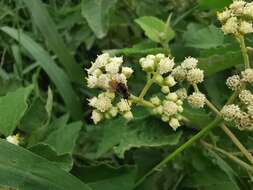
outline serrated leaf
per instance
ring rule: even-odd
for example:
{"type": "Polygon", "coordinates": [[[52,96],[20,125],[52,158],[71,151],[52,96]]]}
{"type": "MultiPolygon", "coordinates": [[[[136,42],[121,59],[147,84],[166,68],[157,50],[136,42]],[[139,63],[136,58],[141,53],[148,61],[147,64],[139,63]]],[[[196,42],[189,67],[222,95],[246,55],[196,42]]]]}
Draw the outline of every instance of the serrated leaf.
{"type": "Polygon", "coordinates": [[[82,14],[88,23],[88,24],[97,37],[98,38],[104,38],[107,33],[109,26],[109,12],[110,10],[114,5],[117,1],[118,0],[82,0],[82,14]]]}
{"type": "Polygon", "coordinates": [[[6,136],[11,135],[24,115],[28,107],[27,102],[27,100],[31,92],[32,92],[33,86],[29,86],[25,88],[20,88],[13,92],[9,92],[6,96],[0,97],[0,133],[1,133],[6,136]]]}
{"type": "Polygon", "coordinates": [[[9,143],[4,140],[0,140],[0,185],[10,187],[15,189],[24,190],[43,190],[47,189],[60,190],[68,190],[72,189],[79,190],[92,190],[88,186],[72,175],[60,169],[56,165],[37,155],[23,148],[9,143]]]}
{"type": "Polygon", "coordinates": [[[80,122],[76,122],[74,123],[73,123],[62,126],[51,133],[49,135],[43,143],[50,145],[57,153],[57,155],[61,155],[68,154],[72,153],[73,150],[80,130],[81,130],[82,123],[80,122]]]}
{"type": "Polygon", "coordinates": [[[145,33],[146,36],[153,41],[159,43],[167,43],[175,37],[175,33],[170,26],[169,26],[161,20],[155,17],[151,16],[146,16],[135,19],[135,22],[142,28],[145,33]]]}
{"type": "Polygon", "coordinates": [[[159,147],[171,145],[175,145],[180,142],[179,141],[182,134],[181,132],[176,132],[169,129],[169,126],[165,127],[160,125],[161,123],[154,119],[149,119],[145,122],[144,120],[137,121],[139,122],[135,122],[129,126],[128,126],[124,133],[123,133],[120,141],[118,146],[114,147],[115,152],[120,158],[124,158],[124,153],[132,148],[151,147],[159,147]]]}
{"type": "Polygon", "coordinates": [[[220,29],[219,29],[213,25],[207,26],[200,26],[192,23],[187,26],[187,31],[183,34],[183,38],[185,42],[185,46],[190,47],[202,49],[206,49],[215,48],[219,46],[223,45],[224,39],[224,34],[222,33],[220,29]]]}

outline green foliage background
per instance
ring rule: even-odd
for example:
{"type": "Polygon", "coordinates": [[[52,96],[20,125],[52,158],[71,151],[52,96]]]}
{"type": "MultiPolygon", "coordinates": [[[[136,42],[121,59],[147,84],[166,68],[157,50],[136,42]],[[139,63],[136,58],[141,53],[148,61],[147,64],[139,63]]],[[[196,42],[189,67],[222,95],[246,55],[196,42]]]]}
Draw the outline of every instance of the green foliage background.
{"type": "MultiPolygon", "coordinates": [[[[239,47],[236,41],[221,32],[216,17],[216,12],[232,2],[228,0],[87,0],[1,0],[0,5],[0,133],[0,186],[28,190],[32,189],[77,190],[145,190],[252,190],[252,171],[247,171],[236,164],[222,154],[197,143],[178,156],[161,170],[150,176],[139,187],[134,184],[154,166],[193,135],[213,120],[214,116],[204,109],[200,110],[193,109],[188,104],[184,105],[184,115],[192,121],[175,132],[165,123],[156,118],[147,110],[138,107],[133,111],[135,119],[129,123],[120,117],[94,125],[90,119],[91,108],[87,105],[87,99],[98,93],[87,88],[85,81],[85,70],[97,56],[103,52],[108,52],[113,55],[124,55],[125,62],[135,69],[135,76],[130,82],[129,87],[132,93],[138,93],[142,89],[145,76],[137,65],[139,58],[148,54],[164,53],[173,55],[178,63],[188,56],[194,56],[199,59],[200,67],[205,72],[206,80],[201,87],[218,108],[222,106],[231,93],[224,85],[224,80],[237,68],[242,67],[242,59],[239,47]],[[18,131],[22,137],[21,147],[7,143],[4,138],[18,131]]],[[[239,151],[218,128],[208,134],[205,139],[237,155],[239,151]]],[[[253,150],[253,139],[252,132],[234,131],[249,150],[253,150]]],[[[253,37],[248,35],[247,44],[253,45],[253,37]]],[[[152,93],[157,93],[157,89],[153,88],[152,93]]]]}

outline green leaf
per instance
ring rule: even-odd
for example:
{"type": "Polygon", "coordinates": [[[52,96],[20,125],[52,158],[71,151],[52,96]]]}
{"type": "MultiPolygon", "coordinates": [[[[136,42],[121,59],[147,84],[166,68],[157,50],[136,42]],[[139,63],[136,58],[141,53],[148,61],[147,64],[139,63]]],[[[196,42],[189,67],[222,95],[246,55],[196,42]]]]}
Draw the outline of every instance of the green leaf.
{"type": "Polygon", "coordinates": [[[216,11],[220,9],[222,9],[232,3],[232,0],[199,0],[199,7],[202,9],[206,9],[216,11]]]}
{"type": "Polygon", "coordinates": [[[78,64],[75,62],[74,58],[71,54],[58,32],[55,24],[48,13],[44,5],[41,1],[42,0],[31,1],[27,0],[23,0],[23,1],[27,6],[32,16],[32,20],[41,32],[41,33],[48,43],[47,43],[51,49],[55,52],[65,70],[68,74],[72,80],[81,83],[82,81],[82,71],[78,64]]]}
{"type": "Polygon", "coordinates": [[[0,97],[0,133],[4,134],[6,136],[11,135],[24,115],[28,107],[27,102],[27,100],[31,92],[32,92],[33,86],[29,86],[25,88],[20,88],[13,92],[9,92],[6,96],[0,97]]]}
{"type": "Polygon", "coordinates": [[[185,46],[188,47],[190,47],[202,49],[206,49],[215,48],[219,46],[223,45],[224,38],[224,34],[222,33],[220,29],[219,29],[213,25],[207,26],[208,27],[203,27],[192,23],[187,26],[187,31],[183,34],[183,38],[185,42],[185,46]]]}
{"type": "Polygon", "coordinates": [[[175,37],[175,33],[170,26],[169,26],[161,20],[155,17],[151,16],[146,16],[136,19],[135,21],[144,31],[146,36],[153,41],[159,43],[164,44],[162,43],[167,43],[175,37]]]}
{"type": "Polygon", "coordinates": [[[28,36],[22,32],[21,32],[9,27],[3,27],[0,29],[9,35],[16,40],[20,42],[23,47],[32,55],[49,76],[52,81],[54,82],[60,93],[70,112],[71,116],[75,119],[81,118],[81,107],[78,98],[73,89],[71,85],[71,83],[68,77],[65,73],[61,68],[57,66],[53,59],[50,57],[49,53],[44,50],[41,46],[34,41],[28,36]]]}
{"type": "Polygon", "coordinates": [[[109,12],[114,5],[116,4],[117,0],[82,0],[82,14],[88,23],[88,24],[98,38],[102,38],[106,36],[109,26],[109,12]]]}
{"type": "Polygon", "coordinates": [[[51,133],[50,134],[44,142],[44,143],[48,144],[52,147],[54,148],[58,155],[62,155],[72,153],[73,150],[80,130],[82,125],[82,123],[80,122],[77,122],[62,126],[56,130],[51,133]]]}
{"type": "Polygon", "coordinates": [[[73,173],[81,179],[86,183],[94,190],[130,190],[134,189],[135,177],[135,172],[136,174],[135,168],[129,168],[125,167],[119,168],[115,168],[105,165],[98,165],[100,166],[90,167],[84,167],[74,168],[73,173]]]}
{"type": "Polygon", "coordinates": [[[22,190],[43,190],[47,189],[60,190],[68,190],[72,189],[79,190],[92,190],[88,186],[75,177],[61,169],[56,165],[39,156],[36,155],[31,152],[20,147],[9,143],[4,140],[0,140],[0,185],[22,190]]]}
{"type": "Polygon", "coordinates": [[[50,87],[48,87],[48,91],[47,96],[48,94],[47,101],[45,107],[45,108],[47,112],[48,118],[48,122],[50,120],[52,112],[53,106],[53,93],[50,87]]]}
{"type": "Polygon", "coordinates": [[[148,119],[146,122],[142,120],[138,122],[134,122],[131,126],[128,126],[122,136],[118,146],[114,147],[115,152],[120,158],[124,158],[124,153],[132,148],[151,147],[159,147],[171,145],[175,145],[179,143],[180,138],[182,134],[181,132],[177,132],[171,131],[168,127],[161,126],[157,120],[148,119]]]}
{"type": "Polygon", "coordinates": [[[73,164],[73,160],[71,155],[70,154],[66,154],[64,155],[58,156],[56,152],[51,146],[47,144],[40,143],[34,146],[29,148],[29,150],[38,155],[52,162],[57,165],[62,169],[66,171],[70,171],[72,168],[73,164]]]}

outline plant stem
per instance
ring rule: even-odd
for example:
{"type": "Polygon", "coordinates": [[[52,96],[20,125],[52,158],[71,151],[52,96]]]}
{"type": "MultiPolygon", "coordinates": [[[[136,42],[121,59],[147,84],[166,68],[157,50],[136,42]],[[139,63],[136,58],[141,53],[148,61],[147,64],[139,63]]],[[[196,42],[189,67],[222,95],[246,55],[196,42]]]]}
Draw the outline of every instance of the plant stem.
{"type": "Polygon", "coordinates": [[[241,166],[247,170],[251,171],[252,173],[253,171],[253,167],[240,159],[228,152],[220,148],[214,146],[204,141],[201,141],[201,143],[209,149],[212,149],[217,151],[225,155],[232,160],[237,163],[241,166]]]}
{"type": "Polygon", "coordinates": [[[163,160],[157,165],[153,168],[141,178],[139,179],[135,185],[135,187],[136,187],[142,183],[145,179],[156,171],[158,170],[166,164],[191,145],[202,137],[209,132],[209,131],[217,126],[218,126],[218,124],[222,122],[222,118],[218,116],[218,117],[208,125],[192,137],[186,142],[183,144],[173,152],[170,154],[163,160]]]}
{"type": "Polygon", "coordinates": [[[151,103],[152,102],[147,101],[142,98],[132,95],[130,96],[130,100],[132,100],[132,102],[138,104],[136,105],[141,105],[145,107],[152,108],[156,107],[151,103]]]}
{"type": "Polygon", "coordinates": [[[245,69],[250,68],[250,66],[249,57],[247,53],[247,49],[245,43],[244,36],[242,35],[238,35],[238,37],[237,37],[239,42],[243,58],[245,66],[245,69]]]}
{"type": "Polygon", "coordinates": [[[155,73],[154,75],[151,79],[151,77],[149,73],[148,78],[147,83],[146,83],[139,96],[140,99],[143,99],[147,92],[154,82],[155,73]]]}

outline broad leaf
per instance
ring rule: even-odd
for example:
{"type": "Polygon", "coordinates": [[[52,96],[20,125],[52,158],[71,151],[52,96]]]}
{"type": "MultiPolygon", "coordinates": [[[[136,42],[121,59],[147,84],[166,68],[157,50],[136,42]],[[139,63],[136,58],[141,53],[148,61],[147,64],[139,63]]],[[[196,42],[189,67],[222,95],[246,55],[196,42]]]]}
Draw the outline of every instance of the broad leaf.
{"type": "Polygon", "coordinates": [[[220,9],[222,9],[227,6],[233,1],[231,0],[199,0],[199,4],[201,9],[204,9],[216,11],[220,9]]]}
{"type": "Polygon", "coordinates": [[[167,43],[175,37],[175,33],[170,26],[169,26],[161,20],[155,17],[151,16],[145,16],[135,20],[135,21],[144,31],[146,36],[153,41],[159,43],[164,44],[162,43],[167,43]]]}
{"type": "Polygon", "coordinates": [[[88,23],[90,27],[98,38],[104,38],[107,33],[109,26],[109,12],[110,10],[114,5],[117,1],[118,0],[82,0],[82,14],[88,23]]]}
{"type": "Polygon", "coordinates": [[[33,86],[29,86],[25,88],[20,88],[13,92],[9,92],[6,96],[0,97],[0,133],[4,134],[6,136],[11,135],[13,131],[14,131],[21,119],[24,115],[28,107],[27,102],[28,97],[31,92],[33,88],[33,86]]]}
{"type": "Polygon", "coordinates": [[[79,190],[92,190],[88,186],[70,174],[60,169],[54,164],[41,157],[36,155],[31,152],[20,147],[9,143],[4,140],[0,140],[0,185],[22,190],[43,190],[47,189],[58,190],[68,190],[72,189],[79,190]]]}

